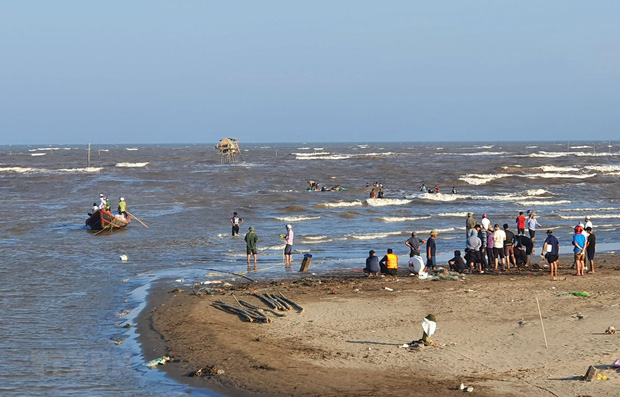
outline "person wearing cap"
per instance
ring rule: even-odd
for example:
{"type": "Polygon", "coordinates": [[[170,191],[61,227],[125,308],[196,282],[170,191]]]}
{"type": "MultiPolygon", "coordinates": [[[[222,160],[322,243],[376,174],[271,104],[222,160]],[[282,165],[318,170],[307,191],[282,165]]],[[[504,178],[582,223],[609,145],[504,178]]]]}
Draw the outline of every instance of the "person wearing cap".
{"type": "Polygon", "coordinates": [[[99,209],[105,209],[107,204],[107,200],[103,193],[100,193],[99,198],[100,202],[99,207],[99,209]]]}
{"type": "Polygon", "coordinates": [[[285,243],[285,247],[284,251],[285,257],[285,261],[286,267],[290,267],[292,264],[292,248],[294,240],[294,233],[292,229],[292,225],[288,224],[286,226],[286,230],[287,232],[284,237],[285,243]]]}
{"type": "Polygon", "coordinates": [[[559,248],[559,243],[557,239],[553,234],[552,230],[547,230],[547,237],[544,242],[541,254],[541,257],[546,258],[547,261],[550,267],[550,276],[558,276],[558,270],[559,248]]]}
{"type": "Polygon", "coordinates": [[[370,250],[369,252],[369,256],[366,260],[366,265],[363,271],[368,274],[368,277],[378,277],[380,272],[380,266],[378,257],[375,255],[375,251],[374,250],[370,250]]]}
{"type": "Polygon", "coordinates": [[[230,220],[232,227],[232,236],[237,236],[239,235],[240,225],[243,223],[243,219],[239,217],[237,212],[233,212],[233,216],[230,220]]]}
{"type": "Polygon", "coordinates": [[[123,215],[126,219],[129,216],[127,212],[126,213],[126,208],[127,204],[123,196],[119,198],[118,209],[118,213],[119,215],[123,215]]]}
{"type": "MultiPolygon", "coordinates": [[[[420,249],[421,245],[425,244],[426,240],[421,239],[417,237],[417,233],[415,231],[411,233],[411,237],[407,240],[406,240],[405,244],[410,248],[410,252],[409,256],[412,258],[415,256],[420,256],[420,249]]],[[[412,259],[411,259],[410,260],[410,267],[412,264],[412,259]]]]}
{"type": "Polygon", "coordinates": [[[584,226],[587,231],[588,226],[589,228],[593,228],[593,225],[589,216],[586,216],[585,219],[585,224],[584,226]]]}
{"type": "Polygon", "coordinates": [[[582,228],[578,225],[575,229],[575,233],[572,240],[573,249],[576,266],[577,276],[584,276],[584,265],[585,267],[584,258],[585,253],[586,237],[582,233],[582,228]]]}
{"type": "Polygon", "coordinates": [[[486,213],[482,215],[481,226],[486,230],[488,230],[491,225],[491,221],[488,218],[486,213]]]}
{"type": "Polygon", "coordinates": [[[386,274],[396,276],[398,268],[398,255],[393,254],[393,250],[389,247],[385,256],[379,261],[380,267],[380,272],[386,274]]]}
{"type": "Polygon", "coordinates": [[[258,237],[255,233],[254,227],[249,227],[249,232],[246,234],[244,239],[246,243],[247,263],[249,268],[252,255],[254,259],[254,270],[256,270],[257,260],[257,247],[258,237]]]}
{"type": "Polygon", "coordinates": [[[436,260],[436,245],[435,240],[438,233],[437,230],[433,229],[430,234],[430,237],[427,241],[427,250],[426,248],[427,256],[427,264],[425,272],[430,268],[430,270],[436,270],[437,263],[436,260]]]}
{"type": "Polygon", "coordinates": [[[588,232],[588,236],[586,242],[586,252],[587,258],[589,265],[589,269],[590,267],[589,273],[594,273],[594,259],[595,253],[596,237],[592,230],[592,227],[586,227],[586,231],[588,232]]]}
{"type": "Polygon", "coordinates": [[[469,230],[474,229],[474,228],[477,223],[475,219],[473,217],[474,214],[472,212],[468,212],[467,214],[466,227],[466,236],[469,237],[469,230]]]}
{"type": "Polygon", "coordinates": [[[524,215],[523,211],[519,211],[519,216],[515,219],[517,226],[517,235],[523,235],[525,234],[525,230],[526,218],[524,215]]]}

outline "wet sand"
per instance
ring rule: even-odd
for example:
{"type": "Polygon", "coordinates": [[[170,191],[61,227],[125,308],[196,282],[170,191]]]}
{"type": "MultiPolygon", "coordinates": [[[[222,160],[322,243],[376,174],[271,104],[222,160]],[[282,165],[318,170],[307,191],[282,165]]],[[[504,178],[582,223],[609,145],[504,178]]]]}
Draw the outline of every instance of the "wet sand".
{"type": "Polygon", "coordinates": [[[175,361],[159,368],[181,382],[231,396],[410,396],[422,395],[451,396],[460,393],[459,384],[475,387],[472,396],[617,396],[620,389],[620,373],[610,366],[620,355],[620,334],[608,335],[604,332],[610,325],[620,329],[620,256],[598,255],[596,274],[577,277],[565,258],[560,259],[560,278],[553,280],[546,271],[517,271],[469,276],[455,280],[420,281],[408,276],[407,268],[400,268],[399,277],[367,278],[359,273],[335,276],[311,276],[271,282],[245,283],[220,289],[216,295],[195,296],[191,290],[172,294],[173,286],[159,285],[152,291],[150,305],[140,316],[138,327],[147,360],[169,354],[175,361]],[[257,297],[247,295],[254,290],[274,292],[279,291],[305,308],[303,315],[293,310],[269,323],[249,323],[210,304],[219,299],[234,305],[236,297],[264,307],[257,297]],[[422,320],[429,312],[437,317],[437,331],[432,338],[437,346],[410,349],[402,346],[422,337],[422,320]],[[590,382],[580,380],[591,364],[609,379],[590,382]],[[186,375],[202,367],[214,367],[225,372],[219,375],[196,377],[186,375]],[[536,298],[540,304],[548,348],[545,344],[536,298]],[[589,297],[573,296],[570,292],[589,292],[589,297]]]}

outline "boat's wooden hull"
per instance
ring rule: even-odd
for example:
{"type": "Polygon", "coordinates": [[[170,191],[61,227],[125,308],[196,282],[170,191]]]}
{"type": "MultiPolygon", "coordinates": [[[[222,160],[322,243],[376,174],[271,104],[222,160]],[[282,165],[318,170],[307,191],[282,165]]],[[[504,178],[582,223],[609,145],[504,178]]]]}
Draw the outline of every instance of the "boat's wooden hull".
{"type": "Polygon", "coordinates": [[[125,218],[120,216],[116,216],[112,213],[108,211],[100,209],[93,214],[85,222],[88,227],[92,230],[98,230],[119,228],[125,228],[130,222],[129,217],[125,218]]]}

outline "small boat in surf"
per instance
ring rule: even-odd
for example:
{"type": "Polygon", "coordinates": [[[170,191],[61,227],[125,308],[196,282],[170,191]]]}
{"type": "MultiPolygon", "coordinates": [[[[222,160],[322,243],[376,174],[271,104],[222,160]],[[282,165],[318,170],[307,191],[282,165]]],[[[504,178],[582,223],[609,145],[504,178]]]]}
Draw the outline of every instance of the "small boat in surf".
{"type": "Polygon", "coordinates": [[[92,214],[85,222],[86,226],[89,226],[91,230],[105,230],[109,229],[112,230],[115,228],[125,228],[130,222],[130,216],[118,215],[104,209],[99,209],[92,214]]]}

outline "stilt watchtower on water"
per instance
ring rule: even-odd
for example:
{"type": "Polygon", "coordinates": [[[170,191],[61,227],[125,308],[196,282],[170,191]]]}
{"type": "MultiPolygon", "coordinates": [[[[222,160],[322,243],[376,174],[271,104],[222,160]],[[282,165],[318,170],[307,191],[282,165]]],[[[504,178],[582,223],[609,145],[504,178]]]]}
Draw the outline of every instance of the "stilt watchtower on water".
{"type": "Polygon", "coordinates": [[[237,155],[238,155],[242,158],[238,140],[239,139],[227,137],[220,140],[219,144],[214,147],[220,152],[220,163],[227,163],[225,164],[235,163],[237,155]]]}

